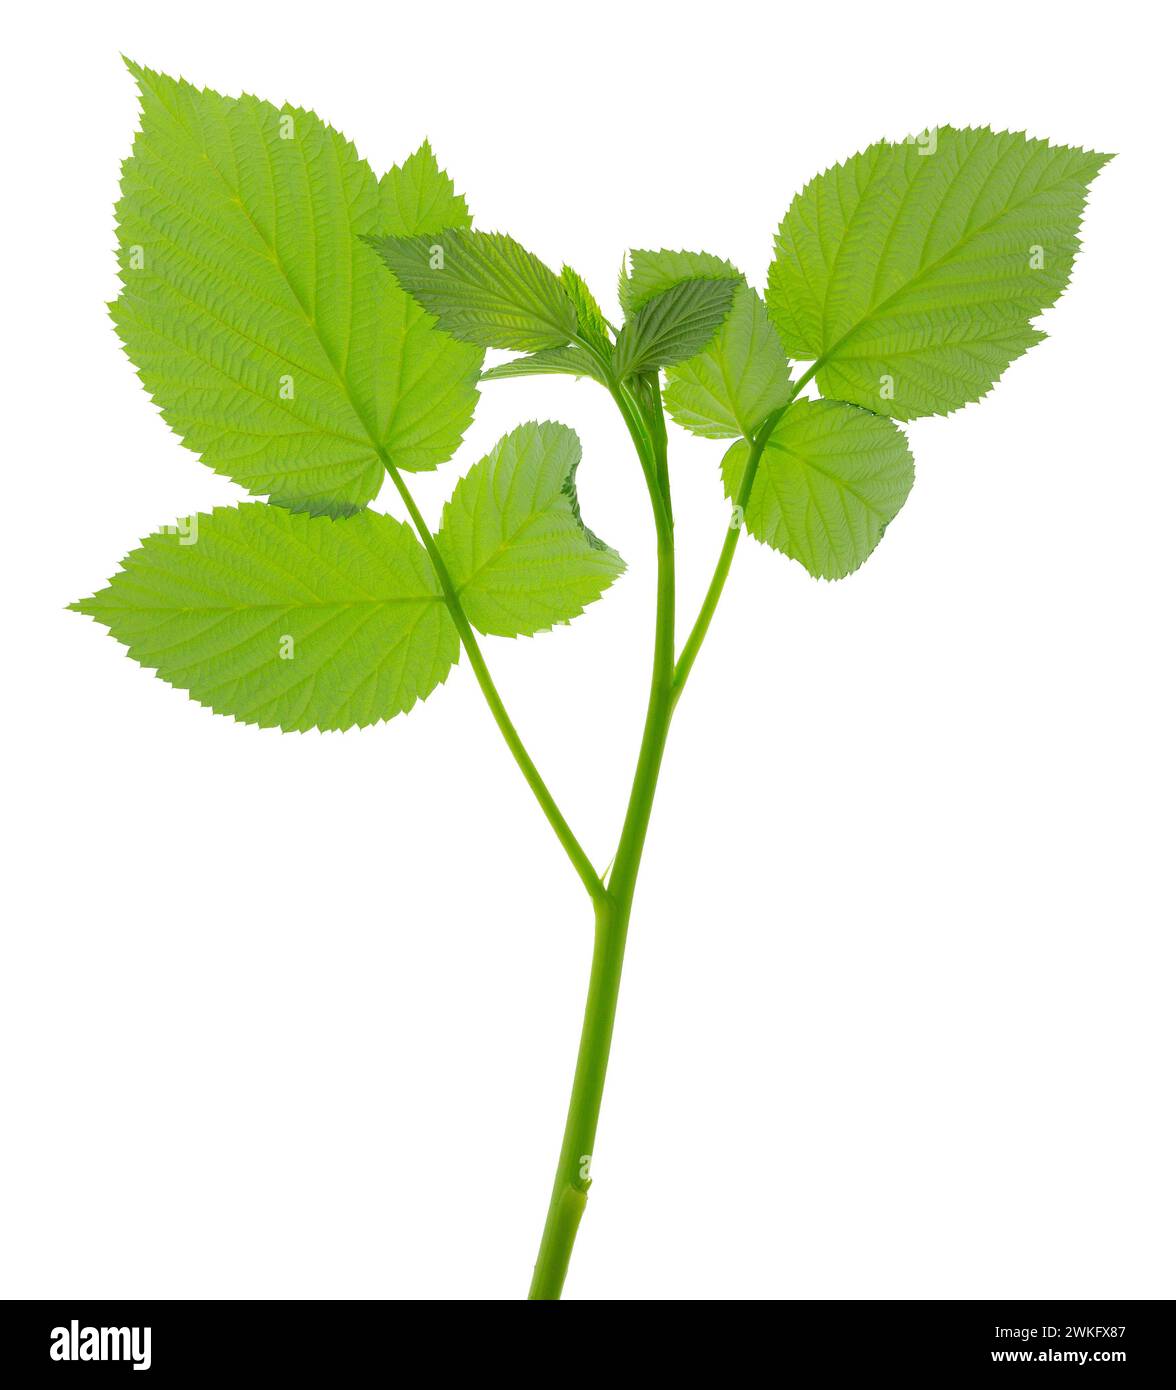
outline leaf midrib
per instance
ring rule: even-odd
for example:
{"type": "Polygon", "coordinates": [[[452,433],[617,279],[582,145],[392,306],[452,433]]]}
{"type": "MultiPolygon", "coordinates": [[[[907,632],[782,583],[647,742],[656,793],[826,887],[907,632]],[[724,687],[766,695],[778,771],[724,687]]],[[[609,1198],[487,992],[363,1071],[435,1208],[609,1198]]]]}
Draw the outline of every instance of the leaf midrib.
{"type": "MultiPolygon", "coordinates": [[[[237,612],[284,612],[330,608],[384,607],[445,601],[441,594],[421,594],[414,596],[402,596],[376,599],[300,600],[277,603],[255,604],[206,604],[196,605],[136,604],[106,602],[101,605],[101,611],[127,613],[166,613],[178,615],[237,612]]],[[[78,609],[92,616],[100,616],[96,601],[83,601],[78,609]]]]}

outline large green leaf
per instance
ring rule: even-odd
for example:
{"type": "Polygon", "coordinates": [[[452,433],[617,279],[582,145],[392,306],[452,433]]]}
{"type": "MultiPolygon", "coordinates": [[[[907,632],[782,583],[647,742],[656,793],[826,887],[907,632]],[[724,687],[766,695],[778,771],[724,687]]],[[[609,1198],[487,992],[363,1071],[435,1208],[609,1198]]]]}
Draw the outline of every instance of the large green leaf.
{"type": "Polygon", "coordinates": [[[814,179],[794,200],[779,229],[766,302],[786,348],[793,357],[818,361],[816,380],[823,394],[902,419],[949,412],[985,395],[1011,361],[1044,336],[1030,321],[1058,298],[1069,279],[1088,184],[1109,157],[1006,132],[942,127],[915,142],[877,144],[814,179]]]}
{"type": "Polygon", "coordinates": [[[210,466],[254,492],[312,511],[343,511],[368,502],[381,487],[385,454],[404,470],[430,469],[452,455],[473,415],[480,355],[436,331],[425,314],[393,283],[357,236],[390,227],[432,231],[438,219],[468,221],[468,213],[426,148],[381,185],[344,137],[306,110],[276,107],[249,95],[234,100],[132,65],[142,97],[142,126],[124,168],[117,218],[122,291],[111,312],[123,344],[167,422],[210,466]]]}
{"type": "Polygon", "coordinates": [[[458,638],[426,553],[407,526],[387,516],[367,511],[341,519],[293,513],[260,502],[193,517],[183,528],[150,536],[123,561],[123,568],[102,591],[71,606],[105,624],[134,659],[205,706],[243,722],[287,730],[340,729],[371,724],[408,710],[443,680],[458,657],[458,638]]]}
{"type": "Polygon", "coordinates": [[[437,542],[471,623],[485,634],[507,636],[531,635],[572,619],[601,594],[625,568],[620,556],[596,537],[581,521],[574,480],[582,452],[576,433],[560,423],[527,423],[508,434],[460,481],[445,509],[437,542]]]}
{"type": "Polygon", "coordinates": [[[706,252],[637,249],[631,252],[623,268],[618,288],[619,298],[626,317],[631,318],[651,299],[685,280],[696,278],[743,280],[742,275],[728,260],[706,252]]]}
{"type": "MultiPolygon", "coordinates": [[[[914,480],[913,461],[904,435],[890,420],[842,402],[797,400],[781,418],[763,451],[744,510],[744,521],[751,535],[799,561],[815,578],[836,579],[850,574],[866,560],[905,501],[914,480]]],[[[729,448],[722,462],[724,488],[732,501],[739,497],[750,446],[742,439],[729,448]]]]}
{"type": "Polygon", "coordinates": [[[698,353],[715,335],[730,309],[737,282],[731,279],[688,279],[649,299],[623,327],[616,341],[613,361],[616,374],[622,378],[670,366],[698,353]]]}
{"type": "Polygon", "coordinates": [[[371,238],[371,243],[399,283],[454,338],[481,346],[529,352],[566,345],[577,331],[577,309],[552,270],[506,234],[453,229],[431,236],[407,238],[391,237],[371,238]]]}
{"type": "Polygon", "coordinates": [[[675,421],[700,436],[711,438],[751,437],[770,413],[790,401],[793,392],[788,359],[758,294],[743,283],[736,288],[731,310],[713,341],[696,356],[668,369],[664,400],[675,421]]]}

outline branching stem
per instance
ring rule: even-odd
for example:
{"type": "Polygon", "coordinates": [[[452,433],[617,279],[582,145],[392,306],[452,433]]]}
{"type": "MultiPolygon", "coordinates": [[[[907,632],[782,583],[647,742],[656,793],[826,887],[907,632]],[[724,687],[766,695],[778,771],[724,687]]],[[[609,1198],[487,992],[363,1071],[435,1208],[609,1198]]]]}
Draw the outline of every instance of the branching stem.
{"type": "Polygon", "coordinates": [[[675,661],[675,551],[665,423],[657,380],[617,381],[606,358],[587,342],[581,343],[596,359],[636,449],[650,498],[657,541],[657,592],[652,669],[644,729],[624,821],[607,886],[593,866],[550,793],[508,715],[492,679],[445,562],[403,478],[389,457],[383,460],[433,565],[444,599],[483,694],[502,735],[593,902],[595,911],[594,949],[580,1045],[562,1145],[529,1296],[537,1300],[559,1299],[591,1181],[590,1172],[616,1013],[629,919],[672,714],[706,635],[727,578],[760,459],[775,425],[815,370],[815,365],[798,380],[787,403],[767,418],[752,440],[731,523],[702,606],[679,658],[675,661]]]}
{"type": "Polygon", "coordinates": [[[665,459],[665,431],[659,395],[642,410],[632,396],[615,384],[611,390],[637,447],[649,491],[657,536],[658,571],[653,664],[644,730],[623,827],[608,884],[609,903],[597,905],[592,969],[573,1087],[549,1208],[528,1297],[535,1300],[554,1300],[560,1296],[591,1179],[590,1170],[612,1036],[631,907],[672,712],[675,638],[675,590],[674,543],[665,459]]]}
{"type": "Polygon", "coordinates": [[[797,382],[787,403],[768,417],[753,437],[733,516],[710,586],[680,657],[675,664],[675,555],[664,418],[657,384],[638,383],[636,392],[613,380],[609,389],[626,423],[640,459],[652,505],[657,536],[658,575],[653,668],[643,736],[623,827],[608,884],[608,901],[597,903],[593,957],[579,1052],[562,1145],[529,1297],[535,1300],[559,1299],[591,1181],[590,1170],[614,1024],[631,908],[672,713],[707,633],[729,572],[760,458],[774,427],[816,369],[815,363],[797,382]]]}

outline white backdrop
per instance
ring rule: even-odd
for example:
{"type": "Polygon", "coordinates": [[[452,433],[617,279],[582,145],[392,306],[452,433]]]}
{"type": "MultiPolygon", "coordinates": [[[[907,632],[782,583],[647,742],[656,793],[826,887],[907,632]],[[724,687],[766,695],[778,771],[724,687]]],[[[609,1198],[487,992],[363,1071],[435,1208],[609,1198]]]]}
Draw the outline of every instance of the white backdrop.
{"type": "MultiPolygon", "coordinates": [[[[571,261],[608,302],[626,246],[710,248],[764,283],[775,225],[806,178],[871,141],[943,122],[986,123],[1120,153],[1095,183],[1072,288],[1044,322],[1049,334],[979,406],[909,428],[919,476],[911,499],[862,573],[831,586],[746,539],[674,729],[638,895],[591,1194],[566,1291],[570,1298],[1173,1296],[1172,554],[1170,136],[1158,9],[1055,4],[828,6],[590,4],[232,4],[24,8],[7,54],[6,407],[6,907],[0,980],[0,1294],[20,1296],[516,1297],[526,1291],[566,1107],[592,937],[581,890],[495,732],[465,662],[419,710],[364,733],[286,736],[216,718],[135,666],[98,626],[62,611],[159,524],[241,495],[181,447],[149,404],[104,315],[116,288],[111,207],[138,115],[119,53],[206,85],[309,105],[348,134],[379,172],[429,137],[484,227],[508,230],[548,262],[571,261]]],[[[643,715],[652,621],[652,538],[643,486],[612,404],[592,384],[543,379],[489,384],[458,459],[417,484],[431,518],[463,469],[520,419],[561,418],[581,432],[584,517],[629,560],[630,572],[578,623],[532,641],[485,643],[506,701],[579,834],[602,866],[613,848],[643,715]]],[[[724,532],[718,446],[672,433],[683,613],[696,609],[724,532]]]]}

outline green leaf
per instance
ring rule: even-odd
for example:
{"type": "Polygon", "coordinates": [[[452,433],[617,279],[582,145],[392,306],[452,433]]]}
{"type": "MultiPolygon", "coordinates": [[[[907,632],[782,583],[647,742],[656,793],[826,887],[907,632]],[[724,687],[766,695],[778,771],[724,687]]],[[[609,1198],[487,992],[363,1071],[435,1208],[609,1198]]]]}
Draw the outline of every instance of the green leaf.
{"type": "MultiPolygon", "coordinates": [[[[840,402],[798,400],[785,412],[764,449],[744,511],[744,521],[751,535],[797,560],[815,577],[830,579],[846,577],[865,561],[906,499],[914,480],[913,460],[903,433],[888,419],[840,402]]],[[[721,464],[727,497],[738,499],[750,446],[742,439],[729,448],[721,464]]]]}
{"type": "Polygon", "coordinates": [[[631,271],[623,263],[618,293],[626,318],[631,318],[650,300],[685,280],[698,278],[742,280],[743,276],[730,262],[711,253],[662,250],[635,250],[630,253],[631,271]]]}
{"type": "Polygon", "coordinates": [[[580,377],[589,377],[607,385],[607,379],[598,362],[584,349],[577,344],[572,344],[566,347],[549,349],[505,362],[484,370],[481,380],[495,380],[547,374],[565,374],[580,377]]]}
{"type": "Polygon", "coordinates": [[[205,706],[245,723],[287,730],[331,730],[368,725],[408,710],[443,680],[458,657],[458,638],[426,553],[407,526],[385,515],[366,511],[341,519],[293,513],[258,502],[191,517],[187,525],[150,536],[126,558],[107,588],[71,606],[106,625],[134,659],[205,706]]]}
{"type": "Polygon", "coordinates": [[[612,342],[610,331],[599,305],[584,281],[572,267],[563,265],[560,278],[564,288],[575,307],[580,335],[606,355],[611,354],[612,342]]]}
{"type": "Polygon", "coordinates": [[[729,279],[693,279],[683,281],[651,299],[623,327],[618,337],[614,354],[614,370],[622,378],[673,365],[699,352],[715,335],[731,307],[736,281],[729,279]]]}
{"type": "Polygon", "coordinates": [[[511,431],[462,479],[445,508],[437,543],[471,623],[483,633],[510,637],[533,634],[570,621],[601,594],[626,567],[620,557],[589,530],[581,520],[574,479],[582,453],[576,432],[560,424],[531,422],[511,431]]]}
{"type": "Polygon", "coordinates": [[[390,169],[380,181],[381,231],[386,235],[401,237],[432,234],[451,228],[469,228],[471,219],[464,196],[456,193],[451,179],[440,168],[427,139],[402,165],[390,169]]]}
{"type": "Polygon", "coordinates": [[[666,407],[677,423],[706,438],[751,437],[770,413],[790,401],[792,393],[789,362],[759,295],[742,283],[736,289],[731,310],[713,341],[699,354],[667,370],[666,407]]]}
{"type": "Polygon", "coordinates": [[[378,237],[370,240],[401,286],[454,338],[484,347],[529,351],[564,346],[577,330],[576,308],[553,271],[505,234],[450,229],[432,236],[410,238],[378,237]]]}
{"type": "Polygon", "coordinates": [[[420,152],[380,184],[346,139],[307,110],[275,107],[250,95],[232,99],[130,64],[141,91],[142,125],[124,169],[117,218],[122,291],[111,312],[120,337],[165,420],[208,465],[255,493],[313,511],[347,511],[375,497],[384,478],[384,453],[403,470],[431,469],[452,455],[473,415],[480,355],[437,331],[423,312],[397,287],[358,237],[418,217],[469,217],[427,150],[420,152]]]}
{"type": "Polygon", "coordinates": [[[939,128],[914,142],[880,142],[816,178],[795,198],[777,234],[766,304],[791,356],[819,362],[816,378],[822,394],[902,419],[949,412],[985,395],[1011,361],[1044,337],[1029,321],[1055,302],[1068,282],[1088,185],[1109,156],[992,130],[939,128]]]}

